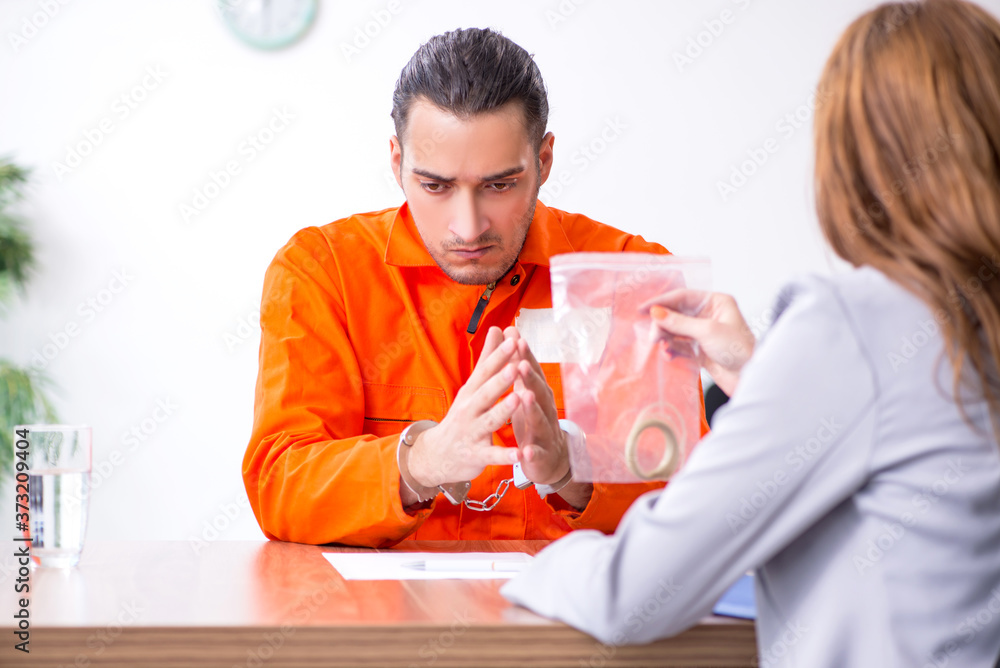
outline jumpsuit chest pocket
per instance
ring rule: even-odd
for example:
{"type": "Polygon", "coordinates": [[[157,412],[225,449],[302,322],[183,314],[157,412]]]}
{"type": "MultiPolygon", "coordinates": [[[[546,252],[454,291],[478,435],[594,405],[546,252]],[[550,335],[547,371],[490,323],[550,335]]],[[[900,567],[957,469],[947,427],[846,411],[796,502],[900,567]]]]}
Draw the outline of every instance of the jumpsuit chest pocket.
{"type": "Polygon", "coordinates": [[[441,422],[447,411],[447,403],[444,391],[439,388],[366,383],[363,387],[364,395],[364,433],[379,436],[386,436],[400,433],[407,425],[415,421],[427,419],[441,422]]]}

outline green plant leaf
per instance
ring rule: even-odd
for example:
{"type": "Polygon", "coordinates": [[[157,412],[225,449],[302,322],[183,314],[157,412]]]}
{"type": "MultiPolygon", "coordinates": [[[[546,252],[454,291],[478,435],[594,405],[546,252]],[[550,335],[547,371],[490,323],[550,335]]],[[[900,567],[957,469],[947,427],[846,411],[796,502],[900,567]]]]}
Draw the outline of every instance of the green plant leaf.
{"type": "Polygon", "coordinates": [[[9,205],[23,196],[23,188],[28,179],[29,171],[14,164],[6,157],[0,160],[0,305],[7,303],[17,288],[23,294],[27,280],[35,266],[34,248],[30,237],[20,221],[6,211],[9,205]]]}
{"type": "Polygon", "coordinates": [[[34,369],[22,369],[5,359],[0,359],[0,473],[0,483],[9,478],[13,472],[14,451],[13,432],[15,426],[20,424],[47,423],[57,422],[58,417],[47,395],[47,391],[52,385],[52,381],[43,373],[34,369]]]}
{"type": "MultiPolygon", "coordinates": [[[[22,369],[5,359],[0,359],[0,493],[14,470],[14,440],[13,429],[17,424],[56,423],[58,418],[47,393],[53,384],[45,374],[33,368],[22,369]]],[[[6,314],[5,305],[16,290],[23,291],[35,265],[34,247],[30,236],[21,222],[6,211],[8,206],[23,196],[24,186],[28,179],[29,171],[12,163],[9,158],[0,158],[0,315],[6,314]]]]}

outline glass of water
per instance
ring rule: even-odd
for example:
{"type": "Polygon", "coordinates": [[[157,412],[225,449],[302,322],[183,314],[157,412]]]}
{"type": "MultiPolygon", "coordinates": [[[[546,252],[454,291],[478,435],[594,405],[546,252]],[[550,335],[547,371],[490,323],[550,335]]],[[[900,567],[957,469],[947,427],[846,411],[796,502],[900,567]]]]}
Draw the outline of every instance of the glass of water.
{"type": "Polygon", "coordinates": [[[71,567],[78,563],[82,549],[86,526],[90,482],[92,433],[89,426],[77,425],[39,424],[16,426],[14,437],[15,445],[16,493],[24,493],[23,472],[27,472],[27,488],[31,554],[40,566],[71,567]],[[27,463],[26,469],[21,465],[22,460],[27,463]]]}

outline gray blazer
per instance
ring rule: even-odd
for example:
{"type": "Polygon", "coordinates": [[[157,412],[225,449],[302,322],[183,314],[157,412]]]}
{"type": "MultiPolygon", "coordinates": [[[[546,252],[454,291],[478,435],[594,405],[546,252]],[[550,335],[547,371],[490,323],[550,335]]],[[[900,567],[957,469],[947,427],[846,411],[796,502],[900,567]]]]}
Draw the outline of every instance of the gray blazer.
{"type": "Polygon", "coordinates": [[[748,569],[757,569],[758,643],[761,666],[844,667],[993,667],[1000,650],[1000,451],[984,402],[973,399],[965,407],[973,427],[964,421],[953,399],[950,365],[944,360],[939,321],[925,304],[873,268],[859,268],[833,278],[810,277],[788,286],[779,300],[780,315],[744,370],[736,396],[717,414],[713,431],[697,447],[684,469],[663,490],[640,496],[611,537],[592,530],[575,531],[542,551],[533,565],[500,590],[510,600],[581,629],[607,644],[641,643],[679,633],[707,615],[720,595],[748,569]]]}

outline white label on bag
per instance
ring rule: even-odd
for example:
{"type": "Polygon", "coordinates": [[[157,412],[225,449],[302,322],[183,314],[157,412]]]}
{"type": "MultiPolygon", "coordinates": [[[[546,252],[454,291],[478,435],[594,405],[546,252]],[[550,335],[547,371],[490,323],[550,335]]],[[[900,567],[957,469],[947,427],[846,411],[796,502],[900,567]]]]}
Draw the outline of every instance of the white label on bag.
{"type": "Polygon", "coordinates": [[[595,364],[600,360],[607,343],[611,328],[611,308],[594,308],[586,307],[569,311],[557,324],[554,315],[554,309],[521,309],[515,320],[515,326],[526,341],[538,363],[557,363],[566,362],[582,364],[595,364]]]}

